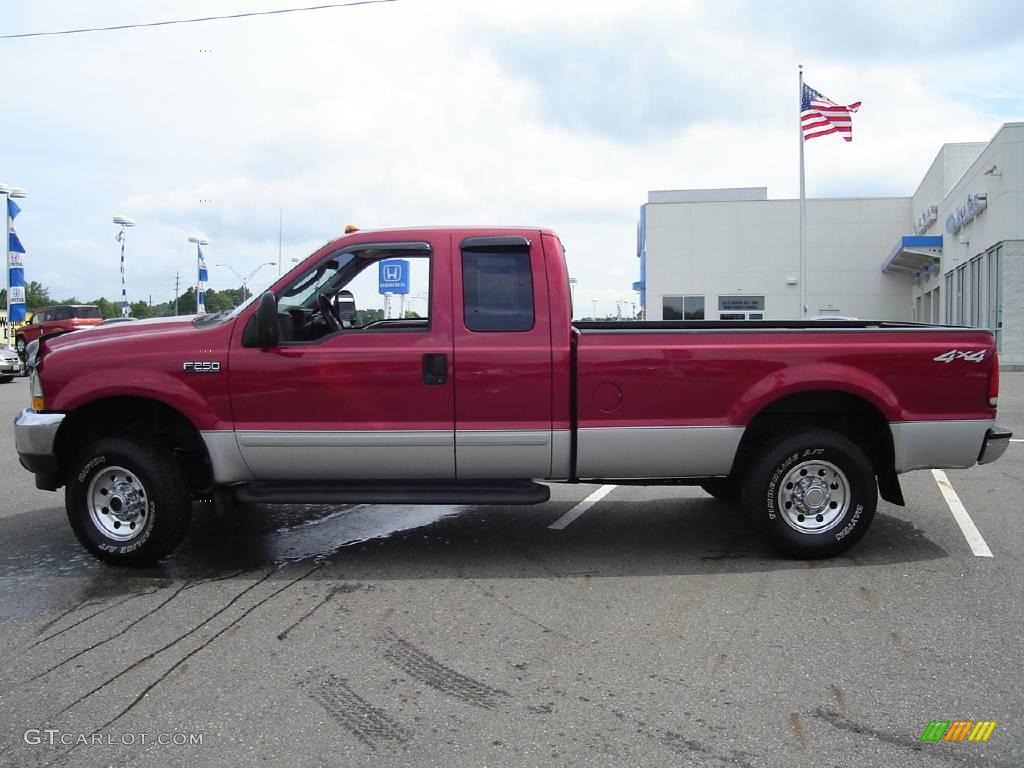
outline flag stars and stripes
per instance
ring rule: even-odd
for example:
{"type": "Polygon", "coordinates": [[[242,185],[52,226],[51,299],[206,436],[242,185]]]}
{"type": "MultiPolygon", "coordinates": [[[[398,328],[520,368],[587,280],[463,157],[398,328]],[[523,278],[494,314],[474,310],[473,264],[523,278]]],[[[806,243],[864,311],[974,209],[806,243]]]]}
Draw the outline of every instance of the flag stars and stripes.
{"type": "Polygon", "coordinates": [[[801,125],[803,140],[806,140],[835,133],[839,134],[847,142],[852,141],[852,121],[851,114],[857,111],[861,105],[860,101],[845,105],[835,103],[805,83],[802,88],[801,101],[801,125]]]}

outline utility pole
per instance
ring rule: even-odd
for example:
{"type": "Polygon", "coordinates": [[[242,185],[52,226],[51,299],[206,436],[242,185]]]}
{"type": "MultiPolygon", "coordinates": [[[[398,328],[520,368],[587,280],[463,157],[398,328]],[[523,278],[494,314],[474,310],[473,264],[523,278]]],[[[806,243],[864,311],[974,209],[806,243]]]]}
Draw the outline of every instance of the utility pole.
{"type": "Polygon", "coordinates": [[[179,287],[179,283],[180,273],[176,271],[175,286],[175,316],[179,315],[178,314],[178,305],[179,287]]]}

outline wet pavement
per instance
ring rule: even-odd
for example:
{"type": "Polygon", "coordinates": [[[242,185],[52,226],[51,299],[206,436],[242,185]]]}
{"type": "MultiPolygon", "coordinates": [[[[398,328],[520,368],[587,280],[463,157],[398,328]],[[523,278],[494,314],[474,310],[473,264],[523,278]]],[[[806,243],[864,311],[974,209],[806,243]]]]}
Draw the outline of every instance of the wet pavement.
{"type": "MultiPolygon", "coordinates": [[[[244,505],[225,515],[199,504],[185,545],[159,567],[132,571],[98,564],[77,545],[64,518],[60,495],[33,490],[30,476],[13,466],[9,419],[4,417],[0,449],[4,504],[0,516],[0,765],[141,766],[249,765],[738,766],[1018,766],[1024,763],[1021,686],[1024,525],[1018,499],[1024,483],[1024,443],[994,465],[948,474],[995,557],[973,556],[929,472],[905,477],[906,509],[883,504],[870,532],[847,556],[820,563],[780,559],[750,532],[742,514],[691,488],[615,488],[562,531],[548,527],[598,487],[554,485],[550,503],[534,507],[463,507],[244,505]],[[930,720],[997,720],[988,743],[922,743],[919,738],[930,720]]],[[[1024,433],[1023,374],[1003,379],[1004,421],[1024,433]]],[[[28,394],[22,381],[0,388],[0,413],[14,413],[28,394]]]]}

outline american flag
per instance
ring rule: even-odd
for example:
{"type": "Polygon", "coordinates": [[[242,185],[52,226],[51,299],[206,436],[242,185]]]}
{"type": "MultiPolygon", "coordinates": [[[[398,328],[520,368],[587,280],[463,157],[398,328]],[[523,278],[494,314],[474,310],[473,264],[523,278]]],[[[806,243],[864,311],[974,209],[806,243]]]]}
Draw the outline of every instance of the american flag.
{"type": "Polygon", "coordinates": [[[801,122],[803,139],[806,140],[838,132],[846,142],[852,141],[852,124],[851,113],[856,112],[861,105],[860,101],[843,106],[832,101],[804,83],[801,100],[801,122]]]}

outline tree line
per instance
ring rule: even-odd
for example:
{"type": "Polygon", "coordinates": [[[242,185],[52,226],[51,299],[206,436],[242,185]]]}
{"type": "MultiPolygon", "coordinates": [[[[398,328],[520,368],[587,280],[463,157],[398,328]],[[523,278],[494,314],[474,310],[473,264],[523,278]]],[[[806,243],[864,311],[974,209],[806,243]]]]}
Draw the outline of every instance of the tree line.
{"type": "MultiPolygon", "coordinates": [[[[82,300],[76,296],[54,299],[47,287],[36,281],[30,281],[26,287],[26,306],[29,313],[41,307],[56,305],[94,305],[99,307],[103,319],[119,317],[121,313],[120,303],[101,297],[88,300],[82,300]]],[[[194,287],[188,287],[176,300],[172,299],[152,306],[146,301],[130,302],[130,315],[137,318],[166,317],[177,315],[194,315],[197,311],[196,291],[194,287]]],[[[242,302],[243,288],[219,290],[208,289],[205,294],[205,309],[209,313],[233,308],[242,302]]],[[[0,306],[6,307],[6,290],[0,288],[0,306]]]]}
{"type": "MultiPolygon", "coordinates": [[[[102,297],[85,302],[74,296],[57,300],[53,299],[48,288],[36,281],[30,281],[26,287],[26,305],[29,313],[41,307],[57,305],[94,305],[99,307],[103,319],[121,317],[120,302],[114,302],[102,297]]],[[[196,291],[194,287],[188,287],[177,299],[151,305],[144,301],[130,302],[130,316],[135,318],[170,317],[177,315],[193,315],[197,313],[196,291]]],[[[213,313],[238,306],[242,302],[243,288],[219,290],[208,289],[205,294],[205,308],[207,313],[213,313]]],[[[380,309],[358,309],[356,324],[361,326],[374,321],[384,319],[384,311],[380,309]]],[[[6,290],[0,288],[0,306],[6,307],[6,290]]],[[[408,311],[404,314],[408,319],[421,317],[415,312],[408,311]]]]}

